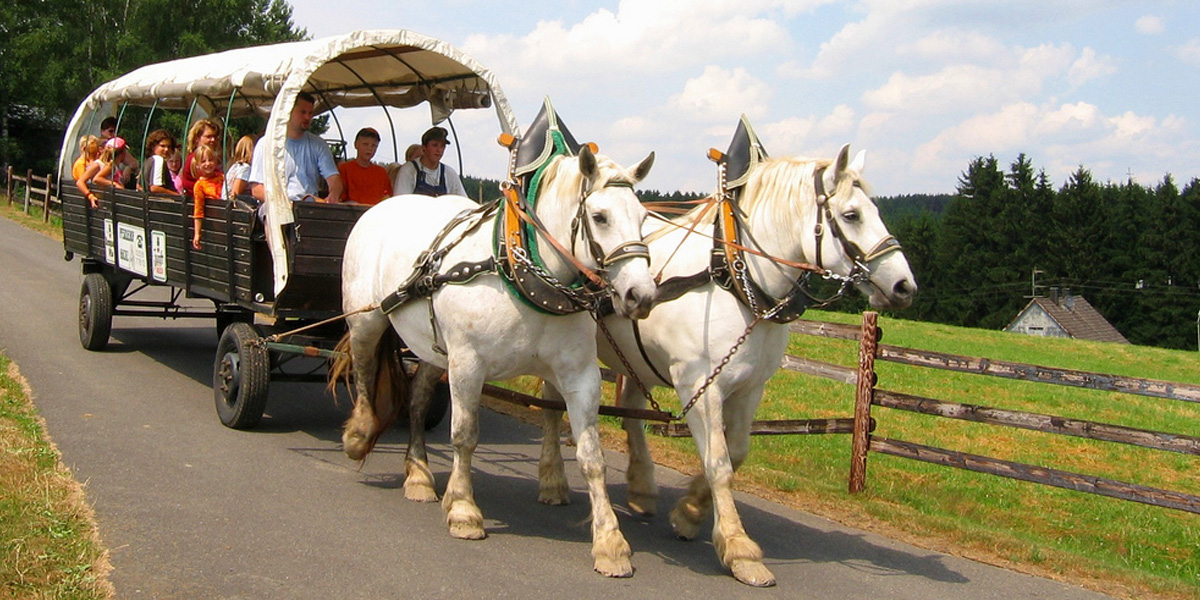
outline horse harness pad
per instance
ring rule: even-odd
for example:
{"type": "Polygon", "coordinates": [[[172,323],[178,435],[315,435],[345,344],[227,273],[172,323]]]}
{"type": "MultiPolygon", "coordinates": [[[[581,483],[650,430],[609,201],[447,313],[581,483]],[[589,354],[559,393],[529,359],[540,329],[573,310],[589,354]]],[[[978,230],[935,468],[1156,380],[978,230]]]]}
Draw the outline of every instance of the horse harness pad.
{"type": "Polygon", "coordinates": [[[492,211],[496,210],[498,202],[492,202],[473,209],[464,211],[455,216],[435,237],[429,248],[421,252],[414,262],[413,269],[408,278],[393,292],[380,301],[380,307],[384,314],[389,314],[410,300],[429,297],[444,285],[467,283],[479,275],[497,271],[494,256],[482,261],[457,263],[444,274],[439,273],[442,260],[447,253],[472,232],[476,230],[492,211]],[[443,241],[456,227],[467,224],[458,237],[443,246],[443,241]]]}

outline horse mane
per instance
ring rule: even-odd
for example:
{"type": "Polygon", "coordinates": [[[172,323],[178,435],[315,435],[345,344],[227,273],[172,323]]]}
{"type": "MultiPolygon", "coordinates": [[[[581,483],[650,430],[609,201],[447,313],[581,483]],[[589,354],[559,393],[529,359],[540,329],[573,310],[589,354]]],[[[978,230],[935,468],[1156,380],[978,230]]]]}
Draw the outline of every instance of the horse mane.
{"type": "MultiPolygon", "coordinates": [[[[555,185],[559,180],[568,176],[572,178],[566,182],[562,185],[571,185],[578,191],[582,175],[578,167],[578,156],[560,155],[551,159],[544,171],[540,185],[541,190],[547,189],[555,185]],[[574,161],[574,165],[565,164],[564,161],[574,161]]],[[[634,180],[619,164],[605,155],[595,154],[598,170],[601,174],[596,187],[602,187],[610,181],[615,181],[633,184],[634,180]]]]}
{"type": "MultiPolygon", "coordinates": [[[[816,194],[816,174],[826,168],[831,168],[834,161],[827,159],[787,158],[773,158],[763,161],[755,171],[751,173],[740,199],[741,208],[748,214],[762,210],[776,213],[777,218],[792,218],[797,208],[796,201],[802,198],[806,200],[814,199],[816,194]]],[[[844,195],[854,187],[860,187],[869,196],[871,191],[856,171],[846,170],[846,176],[839,179],[836,190],[827,190],[831,197],[844,195]]]]}

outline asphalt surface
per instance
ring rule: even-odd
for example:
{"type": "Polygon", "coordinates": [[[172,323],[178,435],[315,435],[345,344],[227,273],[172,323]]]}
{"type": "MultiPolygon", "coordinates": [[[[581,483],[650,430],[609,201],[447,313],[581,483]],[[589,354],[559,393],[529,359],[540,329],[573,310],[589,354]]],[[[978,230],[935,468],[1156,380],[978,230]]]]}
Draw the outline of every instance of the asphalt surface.
{"type": "MultiPolygon", "coordinates": [[[[475,542],[450,539],[439,505],[408,502],[402,497],[404,432],[389,432],[361,470],[340,451],[339,426],[350,410],[344,398],[339,406],[315,384],[272,383],[266,418],[254,431],[235,431],[220,425],[214,410],[210,371],[217,341],[212,321],[116,317],[108,350],[90,353],[79,345],[76,318],[81,277],[79,259],[65,263],[61,244],[0,218],[0,349],[18,364],[66,464],[85,486],[114,568],[111,578],[119,598],[257,599],[262,598],[738,598],[1011,599],[1020,598],[1091,599],[1107,597],[1083,589],[909,546],[745,495],[737,497],[746,528],[762,547],[779,586],[761,591],[735,582],[718,563],[706,534],[691,543],[675,539],[664,514],[643,521],[623,508],[625,456],[609,452],[610,493],[634,553],[635,576],[613,581],[592,572],[586,492],[574,461],[568,464],[573,504],[561,508],[536,504],[538,429],[485,410],[475,465],[475,488],[489,538],[475,542]]],[[[451,459],[446,421],[430,434],[431,465],[441,490],[445,484],[451,459]]],[[[685,478],[678,472],[660,468],[660,508],[667,508],[682,494],[685,478]]]]}

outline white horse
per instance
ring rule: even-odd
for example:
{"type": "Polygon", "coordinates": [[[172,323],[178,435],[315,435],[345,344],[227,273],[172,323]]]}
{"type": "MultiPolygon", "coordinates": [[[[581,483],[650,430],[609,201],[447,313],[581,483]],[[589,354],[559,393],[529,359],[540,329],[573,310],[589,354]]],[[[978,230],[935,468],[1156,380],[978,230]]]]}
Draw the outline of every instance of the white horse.
{"type": "MultiPolygon", "coordinates": [[[[451,394],[451,435],[455,459],[442,503],[451,534],[455,538],[484,539],[483,517],[474,500],[469,469],[478,438],[478,410],[483,382],[523,375],[539,376],[563,391],[591,501],[594,568],[607,576],[631,576],[630,547],[621,533],[605,487],[605,468],[597,425],[600,388],[593,317],[586,311],[563,315],[541,313],[513,294],[494,271],[482,275],[436,288],[431,294],[407,301],[387,314],[380,307],[347,317],[349,354],[330,371],[345,374],[348,359],[354,371],[355,407],[343,433],[344,450],[353,458],[362,459],[399,408],[391,402],[403,399],[407,377],[394,351],[399,337],[422,361],[413,384],[413,407],[421,411],[436,380],[447,373],[451,394]]],[[[585,146],[577,156],[554,157],[543,176],[534,211],[546,234],[557,241],[584,267],[600,271],[620,315],[644,317],[656,293],[646,254],[627,251],[641,242],[641,229],[647,213],[630,187],[645,178],[653,162],[653,154],[629,170],[602,156],[596,156],[585,146]],[[584,219],[580,244],[571,223],[575,218],[584,219]]],[[[381,302],[409,279],[420,256],[438,239],[460,241],[438,247],[449,248],[434,275],[448,274],[467,263],[483,261],[492,256],[495,219],[447,225],[477,205],[468,198],[412,196],[393,197],[364,213],[347,240],[343,269],[343,307],[348,314],[381,302]]],[[[406,462],[406,498],[433,501],[437,499],[424,451],[423,415],[415,414],[409,422],[413,433],[406,462]]],[[[546,235],[538,234],[545,269],[560,282],[573,282],[580,274],[578,265],[552,251],[546,235]]]]}
{"type": "MultiPolygon", "coordinates": [[[[744,236],[738,242],[771,257],[815,264],[847,277],[860,262],[856,286],[876,308],[907,308],[917,288],[908,264],[861,184],[864,152],[848,163],[848,145],[831,161],[765,159],[750,169],[739,203],[744,215],[744,236]],[[829,190],[825,203],[818,202],[822,190],[829,190]],[[822,235],[813,233],[824,220],[822,235]]],[[[761,548],[746,534],[736,508],[731,487],[733,475],[748,455],[750,428],[767,380],[777,371],[788,342],[788,325],[764,320],[754,326],[743,343],[685,416],[703,463],[703,475],[697,475],[670,515],[670,523],[681,538],[692,539],[715,505],[716,516],[711,536],[719,559],[739,581],[756,586],[774,585],[774,575],[763,565],[761,548]]],[[[755,320],[757,315],[732,292],[709,281],[656,308],[638,324],[647,362],[638,350],[631,321],[608,317],[605,323],[637,376],[644,384],[673,386],[684,404],[690,401],[755,320]]],[[[713,218],[708,218],[689,235],[685,229],[695,224],[699,208],[658,234],[647,231],[654,269],[663,269],[660,294],[667,293],[665,278],[690,275],[708,270],[713,250],[713,218]]],[[[629,448],[628,503],[632,510],[646,515],[656,511],[657,486],[641,420],[624,420],[629,448]]],[[[560,412],[545,411],[541,470],[541,502],[566,503],[566,487],[559,444],[560,412]]],[[[783,298],[792,292],[801,271],[756,254],[745,254],[746,274],[772,298],[783,298]]],[[[632,382],[626,381],[620,406],[644,407],[647,401],[632,382]]],[[[625,371],[612,346],[601,336],[598,341],[602,360],[615,370],[625,371]]],[[[772,306],[759,306],[760,315],[772,306]]]]}

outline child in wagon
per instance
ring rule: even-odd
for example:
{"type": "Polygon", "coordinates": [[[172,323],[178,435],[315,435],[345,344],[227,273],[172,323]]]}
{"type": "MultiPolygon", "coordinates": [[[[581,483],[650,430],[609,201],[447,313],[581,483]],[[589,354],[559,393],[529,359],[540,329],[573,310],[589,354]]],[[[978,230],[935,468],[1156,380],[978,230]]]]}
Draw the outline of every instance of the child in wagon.
{"type": "Polygon", "coordinates": [[[201,249],[201,233],[207,199],[222,200],[224,196],[224,175],[220,170],[220,163],[215,151],[209,146],[198,146],[194,152],[192,164],[194,175],[197,179],[194,188],[195,205],[193,214],[194,222],[194,232],[192,247],[197,250],[201,249]]]}

